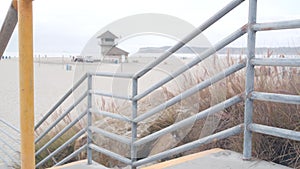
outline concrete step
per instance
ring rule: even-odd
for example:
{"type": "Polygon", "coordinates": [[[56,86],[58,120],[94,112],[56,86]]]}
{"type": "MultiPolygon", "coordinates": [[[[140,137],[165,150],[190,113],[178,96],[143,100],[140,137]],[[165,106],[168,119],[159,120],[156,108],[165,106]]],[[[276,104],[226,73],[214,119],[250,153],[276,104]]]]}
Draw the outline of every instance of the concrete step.
{"type": "MultiPolygon", "coordinates": [[[[242,154],[235,152],[227,150],[219,149],[217,148],[185,156],[171,160],[149,166],[145,167],[138,167],[144,169],[291,169],[291,168],[262,160],[256,159],[250,161],[246,161],[242,160],[242,154]]],[[[57,167],[50,168],[52,169],[109,169],[105,167],[96,163],[91,165],[87,165],[87,160],[82,160],[68,164],[57,167]]],[[[131,167],[126,167],[128,169],[131,167]]]]}
{"type": "Polygon", "coordinates": [[[70,163],[60,166],[49,168],[50,169],[109,169],[105,167],[96,163],[94,163],[91,165],[87,165],[87,160],[80,160],[82,161],[78,161],[76,162],[70,163]]]}
{"type": "Polygon", "coordinates": [[[143,168],[144,169],[291,169],[285,166],[279,165],[274,163],[256,159],[257,160],[246,161],[242,160],[242,154],[238,153],[232,151],[220,149],[210,149],[212,150],[204,151],[199,153],[193,154],[175,159],[164,162],[143,168]]]}

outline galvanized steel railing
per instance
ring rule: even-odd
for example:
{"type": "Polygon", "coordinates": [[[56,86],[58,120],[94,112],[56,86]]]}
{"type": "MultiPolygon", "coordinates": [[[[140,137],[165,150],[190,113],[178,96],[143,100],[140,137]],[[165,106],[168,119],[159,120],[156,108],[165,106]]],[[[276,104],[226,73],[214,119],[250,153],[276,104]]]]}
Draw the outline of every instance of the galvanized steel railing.
{"type": "MultiPolygon", "coordinates": [[[[82,95],[70,106],[51,124],[35,139],[35,144],[36,144],[40,141],[65,117],[82,101],[87,97],[87,92],[86,92],[82,95]]],[[[45,114],[43,118],[36,124],[35,128],[36,132],[41,126],[57,109],[67,98],[71,96],[71,95],[87,78],[87,74],[85,74],[78,82],[74,84],[72,88],[61,98],[47,114],[45,114]]],[[[64,127],[64,129],[62,130],[56,135],[52,138],[40,148],[36,151],[35,156],[37,156],[42,152],[44,151],[61,136],[65,133],[71,128],[81,119],[87,114],[87,110],[83,112],[78,116],[76,120],[64,127]]],[[[86,129],[82,129],[81,131],[76,134],[67,141],[53,152],[52,152],[45,158],[39,162],[36,166],[37,167],[41,166],[43,164],[54,157],[55,155],[65,148],[71,143],[73,142],[81,136],[86,132],[86,129]]]]}
{"type": "Polygon", "coordinates": [[[76,88],[86,80],[88,85],[87,91],[72,105],[52,124],[36,139],[36,144],[51,131],[50,130],[74,109],[82,100],[87,99],[87,109],[79,115],[77,119],[68,125],[36,152],[37,156],[81,119],[87,116],[87,127],[76,134],[65,143],[37,164],[37,168],[53,157],[69,144],[76,140],[85,133],[87,133],[87,143],[83,146],[55,165],[63,164],[83,151],[87,151],[88,164],[92,164],[92,150],[99,152],[116,159],[134,168],[150,162],[162,159],[166,157],[186,151],[210,142],[216,139],[222,139],[239,133],[244,132],[244,146],[243,159],[251,159],[252,136],[252,132],[261,133],[290,139],[300,141],[300,132],[294,131],[256,124],[252,122],[253,100],[261,100],[275,102],[294,104],[300,104],[300,96],[258,92],[254,92],[254,66],[293,66],[300,67],[300,59],[281,59],[255,58],[255,35],[257,31],[275,30],[282,29],[300,28],[300,20],[268,23],[256,23],[256,10],[257,4],[256,0],[249,0],[249,18],[248,23],[202,53],[186,65],[181,67],[169,76],[163,79],[146,90],[142,93],[138,93],[138,80],[144,75],[206,29],[244,1],[245,0],[234,0],[174,46],[164,53],[161,56],[141,70],[134,74],[112,73],[87,73],[77,82],[43,118],[36,126],[37,130],[42,124],[73,92],[76,88]],[[248,34],[247,56],[246,60],[231,66],[220,73],[200,83],[165,102],[158,106],[139,116],[137,112],[138,101],[160,87],[191,68],[246,33],[248,34]],[[137,139],[137,124],[166,108],[171,106],[213,84],[238,71],[246,67],[246,83],[245,92],[224,101],[161,130],[139,139],[137,139]],[[195,121],[206,117],[210,114],[215,113],[245,100],[245,112],[244,123],[225,130],[172,149],[145,158],[140,160],[137,159],[137,147],[156,139],[161,136],[191,124],[195,121]],[[99,76],[115,78],[126,78],[132,80],[132,96],[118,96],[111,93],[106,93],[93,90],[92,77],[99,76]],[[132,112],[131,117],[127,117],[109,112],[95,109],[92,104],[92,95],[98,95],[128,100],[132,102],[132,112]],[[92,125],[92,114],[98,114],[120,120],[131,124],[131,139],[97,128],[92,125]],[[97,133],[130,146],[131,155],[130,159],[94,144],[92,138],[92,132],[97,133]]]}
{"type": "Polygon", "coordinates": [[[14,166],[16,167],[20,165],[19,161],[20,159],[20,133],[19,129],[18,129],[11,124],[2,119],[0,119],[0,160],[7,166],[14,166]]]}

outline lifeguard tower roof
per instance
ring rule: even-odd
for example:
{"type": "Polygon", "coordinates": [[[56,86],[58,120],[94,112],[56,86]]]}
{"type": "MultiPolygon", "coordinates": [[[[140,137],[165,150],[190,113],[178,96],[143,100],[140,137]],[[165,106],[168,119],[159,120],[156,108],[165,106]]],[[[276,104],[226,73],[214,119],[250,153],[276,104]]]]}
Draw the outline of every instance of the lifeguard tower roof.
{"type": "Polygon", "coordinates": [[[107,38],[115,39],[118,38],[118,37],[109,31],[107,31],[103,33],[97,37],[98,39],[107,38]]]}
{"type": "Polygon", "coordinates": [[[117,47],[114,47],[110,49],[107,53],[107,55],[123,55],[127,56],[129,53],[117,47]]]}

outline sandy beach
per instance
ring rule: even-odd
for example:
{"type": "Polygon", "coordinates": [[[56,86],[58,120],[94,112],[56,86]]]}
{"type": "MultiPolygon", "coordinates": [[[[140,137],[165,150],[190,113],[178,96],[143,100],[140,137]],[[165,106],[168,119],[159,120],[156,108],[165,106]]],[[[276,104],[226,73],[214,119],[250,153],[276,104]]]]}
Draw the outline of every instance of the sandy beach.
{"type": "MultiPolygon", "coordinates": [[[[87,71],[96,72],[122,72],[133,73],[144,67],[145,65],[154,60],[154,58],[131,58],[130,62],[121,64],[99,63],[79,63],[71,62],[71,58],[53,58],[49,57],[47,58],[35,58],[34,69],[35,75],[34,73],[35,82],[34,86],[35,100],[35,121],[39,120],[43,114],[44,114],[71,88],[72,84],[80,78],[87,71]],[[67,65],[71,66],[71,70],[66,69],[67,65]]],[[[0,88],[0,118],[4,119],[19,128],[19,81],[18,58],[13,58],[11,59],[5,59],[0,61],[0,75],[1,79],[0,88]]],[[[139,82],[139,90],[140,92],[159,81],[162,78],[167,76],[180,66],[184,65],[183,61],[179,59],[170,59],[167,60],[157,68],[145,75],[145,77],[141,78],[139,82]]],[[[131,95],[131,80],[114,78],[102,78],[98,77],[93,80],[94,88],[101,91],[112,91],[115,93],[122,95],[131,95]]],[[[68,102],[72,102],[81,95],[83,91],[76,91],[72,98],[68,102]]],[[[84,90],[83,86],[80,90],[84,90]]]]}
{"type": "MultiPolygon", "coordinates": [[[[62,65],[48,64],[40,64],[34,63],[35,75],[35,114],[37,115],[48,110],[53,103],[58,100],[61,95],[65,93],[67,89],[71,86],[72,80],[73,72],[69,71],[65,71],[62,65]]],[[[19,79],[18,59],[13,59],[9,60],[0,60],[0,75],[2,80],[0,92],[1,99],[0,104],[0,117],[6,120],[11,123],[17,127],[19,127],[19,79]]]]}

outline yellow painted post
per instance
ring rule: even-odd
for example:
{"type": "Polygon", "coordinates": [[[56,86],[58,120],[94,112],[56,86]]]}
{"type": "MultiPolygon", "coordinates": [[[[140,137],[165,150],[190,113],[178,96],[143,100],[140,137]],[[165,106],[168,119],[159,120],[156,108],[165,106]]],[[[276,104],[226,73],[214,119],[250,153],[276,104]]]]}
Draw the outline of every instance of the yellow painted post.
{"type": "Polygon", "coordinates": [[[32,0],[18,0],[18,9],[19,31],[19,74],[20,96],[20,115],[21,137],[21,169],[35,169],[35,163],[34,132],[34,93],[33,54],[33,35],[32,12],[32,0]]]}

